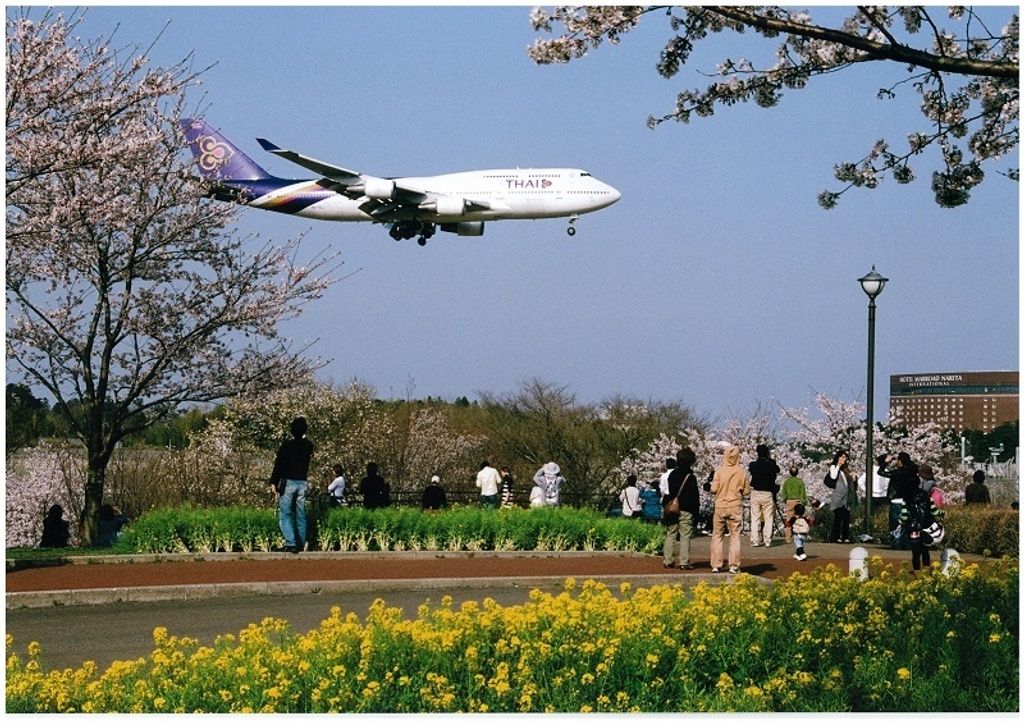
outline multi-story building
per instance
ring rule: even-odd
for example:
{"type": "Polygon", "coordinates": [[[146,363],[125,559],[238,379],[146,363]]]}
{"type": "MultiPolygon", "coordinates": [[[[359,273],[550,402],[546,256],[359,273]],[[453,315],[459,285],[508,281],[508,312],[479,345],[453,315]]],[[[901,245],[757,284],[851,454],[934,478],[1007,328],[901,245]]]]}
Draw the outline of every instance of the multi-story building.
{"type": "Polygon", "coordinates": [[[1019,420],[1019,371],[988,371],[984,372],[956,372],[925,374],[900,374],[890,376],[890,419],[898,419],[910,425],[934,422],[942,428],[961,432],[968,429],[990,432],[1000,424],[1019,420]]]}

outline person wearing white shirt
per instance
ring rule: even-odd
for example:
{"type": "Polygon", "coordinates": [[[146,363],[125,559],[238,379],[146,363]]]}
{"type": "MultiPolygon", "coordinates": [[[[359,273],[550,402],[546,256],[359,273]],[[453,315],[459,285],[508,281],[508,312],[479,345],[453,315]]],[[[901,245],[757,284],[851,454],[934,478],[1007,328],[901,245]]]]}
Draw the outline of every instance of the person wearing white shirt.
{"type": "MultiPolygon", "coordinates": [[[[879,509],[888,502],[889,477],[880,474],[879,471],[885,468],[886,455],[878,455],[873,469],[874,471],[872,479],[872,509],[879,509]]],[[[858,479],[858,488],[859,498],[863,500],[866,496],[866,473],[862,473],[858,479]]]]}
{"type": "Polygon", "coordinates": [[[665,459],[666,472],[662,473],[659,479],[659,488],[663,497],[668,496],[669,490],[668,479],[671,473],[675,468],[676,464],[676,460],[671,457],[665,459]]]}
{"type": "Polygon", "coordinates": [[[623,517],[632,517],[640,512],[641,507],[640,502],[640,491],[637,485],[637,479],[635,475],[629,475],[627,478],[627,486],[620,492],[619,499],[622,505],[621,509],[623,517]]]}
{"type": "Polygon", "coordinates": [[[333,466],[335,477],[328,487],[328,493],[330,497],[331,504],[337,506],[341,506],[345,504],[345,495],[346,481],[343,472],[343,468],[341,464],[333,466]]]}
{"type": "Polygon", "coordinates": [[[482,463],[476,478],[476,485],[480,490],[480,500],[483,507],[497,508],[499,500],[499,489],[501,482],[499,471],[493,467],[485,459],[482,463]]]}

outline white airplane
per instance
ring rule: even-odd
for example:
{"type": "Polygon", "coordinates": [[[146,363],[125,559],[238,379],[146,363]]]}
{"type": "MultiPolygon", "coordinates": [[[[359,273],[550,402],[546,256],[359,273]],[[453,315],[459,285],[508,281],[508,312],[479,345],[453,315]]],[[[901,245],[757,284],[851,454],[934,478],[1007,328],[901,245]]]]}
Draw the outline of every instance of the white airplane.
{"type": "Polygon", "coordinates": [[[202,176],[214,182],[214,198],[314,219],[389,224],[391,237],[398,240],[416,237],[421,246],[439,229],[463,236],[482,236],[485,221],[569,217],[568,235],[575,235],[575,222],[581,214],[603,209],[619,200],[621,193],[582,170],[565,168],[484,170],[422,177],[382,178],[339,167],[278,147],[264,139],[256,139],[264,149],[316,173],[320,179],[290,180],[272,176],[202,119],[183,118],[180,122],[202,176]]]}

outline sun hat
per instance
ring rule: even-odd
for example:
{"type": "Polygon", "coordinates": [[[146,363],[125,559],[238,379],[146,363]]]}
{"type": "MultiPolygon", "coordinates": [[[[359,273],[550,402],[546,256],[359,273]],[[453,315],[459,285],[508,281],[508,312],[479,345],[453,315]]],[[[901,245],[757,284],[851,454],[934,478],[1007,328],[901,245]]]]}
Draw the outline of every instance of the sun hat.
{"type": "Polygon", "coordinates": [[[559,465],[553,462],[549,462],[544,465],[543,470],[546,475],[557,475],[560,473],[560,469],[559,465]]]}

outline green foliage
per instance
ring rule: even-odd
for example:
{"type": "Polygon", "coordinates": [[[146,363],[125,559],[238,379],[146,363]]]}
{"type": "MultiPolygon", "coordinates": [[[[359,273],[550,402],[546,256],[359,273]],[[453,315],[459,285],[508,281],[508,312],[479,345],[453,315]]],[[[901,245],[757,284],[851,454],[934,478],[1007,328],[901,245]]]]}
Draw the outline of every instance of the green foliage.
{"type": "Polygon", "coordinates": [[[1019,512],[1011,508],[1000,508],[983,505],[946,506],[944,523],[946,531],[943,546],[953,548],[959,551],[998,557],[1006,556],[1017,557],[1019,553],[1019,512]]]}
{"type": "MultiPolygon", "coordinates": [[[[429,550],[442,551],[525,550],[565,551],[572,550],[657,551],[663,538],[663,528],[633,520],[609,518],[594,511],[564,508],[489,510],[476,507],[454,508],[438,512],[423,512],[414,508],[395,508],[368,510],[360,507],[329,508],[316,523],[319,550],[350,551],[382,551],[429,550]]],[[[244,507],[202,508],[163,508],[145,514],[128,529],[119,542],[118,551],[142,553],[208,552],[269,550],[282,543],[274,511],[244,507]]]]}
{"type": "Polygon", "coordinates": [[[238,552],[267,551],[282,543],[274,511],[270,510],[234,506],[217,508],[162,508],[147,513],[131,524],[119,540],[116,551],[136,553],[238,552]]]}
{"type": "Polygon", "coordinates": [[[5,426],[6,438],[6,453],[8,457],[19,449],[36,444],[40,437],[52,434],[53,429],[49,407],[45,400],[35,397],[30,388],[22,384],[8,383],[6,387],[6,402],[5,406],[6,420],[5,426]]]}
{"type": "Polygon", "coordinates": [[[990,449],[999,447],[1003,450],[997,461],[1005,461],[1013,458],[1016,450],[1020,444],[1019,421],[1003,423],[988,433],[978,430],[966,430],[962,433],[967,442],[967,455],[973,457],[976,462],[990,461],[992,457],[990,449]]]}

